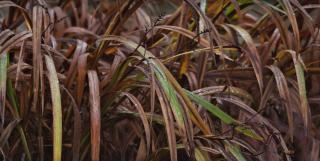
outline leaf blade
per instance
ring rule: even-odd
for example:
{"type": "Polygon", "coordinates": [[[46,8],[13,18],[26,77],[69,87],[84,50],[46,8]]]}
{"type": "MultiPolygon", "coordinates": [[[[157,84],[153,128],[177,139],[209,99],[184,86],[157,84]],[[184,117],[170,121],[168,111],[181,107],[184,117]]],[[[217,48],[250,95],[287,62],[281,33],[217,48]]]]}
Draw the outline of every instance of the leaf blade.
{"type": "Polygon", "coordinates": [[[89,87],[90,99],[89,97],[90,105],[90,113],[91,133],[91,157],[92,161],[99,161],[100,149],[100,134],[101,130],[100,101],[99,82],[98,76],[96,71],[94,70],[89,70],[88,73],[89,87]]]}
{"type": "Polygon", "coordinates": [[[57,75],[57,74],[54,63],[51,57],[47,55],[45,55],[45,59],[46,65],[48,72],[48,76],[51,92],[52,105],[53,121],[53,161],[61,161],[62,145],[62,119],[61,100],[61,96],[60,92],[59,81],[57,75]]]}

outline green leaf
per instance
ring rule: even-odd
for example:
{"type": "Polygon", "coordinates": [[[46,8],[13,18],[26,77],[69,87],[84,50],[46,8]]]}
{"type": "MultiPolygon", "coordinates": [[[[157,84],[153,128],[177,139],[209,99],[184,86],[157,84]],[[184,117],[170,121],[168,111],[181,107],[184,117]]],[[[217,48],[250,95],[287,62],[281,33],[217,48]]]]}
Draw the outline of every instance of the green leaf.
{"type": "MultiPolygon", "coordinates": [[[[8,88],[7,93],[10,103],[13,105],[14,109],[13,113],[12,115],[17,119],[21,118],[20,117],[19,112],[19,106],[16,100],[16,95],[13,87],[12,84],[11,80],[8,80],[8,88]]],[[[19,133],[20,137],[24,150],[26,154],[26,157],[28,161],[32,161],[31,155],[27,141],[25,133],[23,128],[18,123],[17,127],[16,127],[19,133]]]]}
{"type": "Polygon", "coordinates": [[[156,67],[155,73],[160,83],[163,88],[167,98],[168,98],[169,101],[171,106],[173,109],[174,116],[175,116],[180,126],[184,127],[184,120],[182,111],[181,106],[178,100],[174,89],[167,79],[167,78],[163,72],[158,68],[156,67]]]}
{"type": "Polygon", "coordinates": [[[208,159],[207,158],[202,152],[199,148],[195,148],[195,155],[196,161],[207,161],[208,159]]]}
{"type": "MultiPolygon", "coordinates": [[[[227,16],[228,16],[235,11],[235,6],[232,4],[227,7],[225,12],[227,16]]],[[[253,0],[237,0],[237,2],[238,2],[240,7],[254,3],[251,1],[253,0]]]]}
{"type": "Polygon", "coordinates": [[[291,53],[294,63],[294,68],[295,66],[297,80],[298,84],[300,100],[301,106],[300,106],[303,120],[305,127],[309,127],[311,123],[310,122],[310,111],[308,101],[306,88],[306,84],[305,79],[303,66],[304,64],[300,56],[296,52],[292,51],[289,53],[291,53]]]}
{"type": "Polygon", "coordinates": [[[246,161],[246,160],[242,154],[240,148],[234,145],[233,145],[230,143],[226,141],[225,140],[225,145],[229,152],[239,161],[246,161]]]}
{"type": "Polygon", "coordinates": [[[235,125],[236,127],[235,129],[240,132],[247,136],[248,136],[257,140],[263,140],[263,138],[257,134],[251,129],[242,125],[236,120],[229,115],[227,114],[218,107],[212,104],[208,101],[202,98],[202,97],[187,90],[185,90],[190,99],[197,103],[207,110],[222,121],[227,124],[231,125],[235,125]]]}
{"type": "Polygon", "coordinates": [[[5,102],[6,90],[7,72],[7,64],[8,60],[7,53],[4,53],[0,55],[0,110],[2,125],[4,124],[5,108],[5,102]]]}
{"type": "Polygon", "coordinates": [[[250,128],[243,125],[241,126],[237,126],[235,129],[243,134],[256,140],[262,141],[263,139],[261,136],[256,133],[250,128]]]}
{"type": "Polygon", "coordinates": [[[202,98],[202,97],[187,90],[185,90],[190,99],[194,101],[210,112],[224,122],[224,123],[229,124],[233,124],[237,122],[236,120],[235,120],[230,116],[224,112],[218,107],[212,104],[206,100],[202,98]]]}

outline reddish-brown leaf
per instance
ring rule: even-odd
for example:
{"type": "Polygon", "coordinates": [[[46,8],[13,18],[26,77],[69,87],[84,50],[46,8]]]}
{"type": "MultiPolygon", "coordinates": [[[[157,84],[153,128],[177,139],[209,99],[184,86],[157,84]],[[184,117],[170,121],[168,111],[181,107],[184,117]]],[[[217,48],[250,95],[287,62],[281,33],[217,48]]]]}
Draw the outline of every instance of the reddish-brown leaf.
{"type": "Polygon", "coordinates": [[[91,130],[91,157],[92,161],[99,161],[100,149],[100,139],[101,127],[100,108],[100,98],[99,85],[99,81],[97,73],[95,70],[89,70],[88,73],[89,86],[89,90],[90,96],[89,95],[90,105],[90,110],[91,130]]]}

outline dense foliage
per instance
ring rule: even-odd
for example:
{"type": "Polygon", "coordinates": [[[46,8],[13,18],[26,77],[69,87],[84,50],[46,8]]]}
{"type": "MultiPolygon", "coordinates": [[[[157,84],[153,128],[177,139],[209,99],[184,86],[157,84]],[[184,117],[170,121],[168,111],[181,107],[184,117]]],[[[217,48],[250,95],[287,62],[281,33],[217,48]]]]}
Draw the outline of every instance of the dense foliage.
{"type": "Polygon", "coordinates": [[[67,160],[80,161],[90,160],[127,161],[150,161],[181,160],[212,161],[227,160],[250,161],[259,160],[263,161],[302,160],[315,161],[320,160],[320,140],[319,79],[320,69],[319,42],[320,4],[318,0],[137,0],[104,0],[98,1],[16,0],[12,1],[0,1],[0,20],[1,24],[0,43],[0,160],[15,161],[19,160],[34,161],[52,160],[57,161],[67,160]]]}

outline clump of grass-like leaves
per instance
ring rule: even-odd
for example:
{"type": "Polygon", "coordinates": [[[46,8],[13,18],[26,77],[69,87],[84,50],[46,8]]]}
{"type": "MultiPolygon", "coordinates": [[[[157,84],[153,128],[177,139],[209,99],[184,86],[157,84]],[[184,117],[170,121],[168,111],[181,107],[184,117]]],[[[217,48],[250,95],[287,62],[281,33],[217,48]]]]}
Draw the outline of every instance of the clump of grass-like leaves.
{"type": "Polygon", "coordinates": [[[10,160],[42,161],[47,160],[60,161],[64,160],[81,161],[91,160],[128,161],[192,160],[201,161],[235,160],[242,161],[260,160],[264,161],[319,160],[320,143],[319,118],[320,89],[319,85],[320,63],[319,49],[320,45],[319,26],[319,2],[315,0],[215,0],[109,0],[93,1],[85,0],[77,1],[16,0],[12,1],[0,1],[0,20],[1,24],[0,41],[0,160],[10,160]]]}

